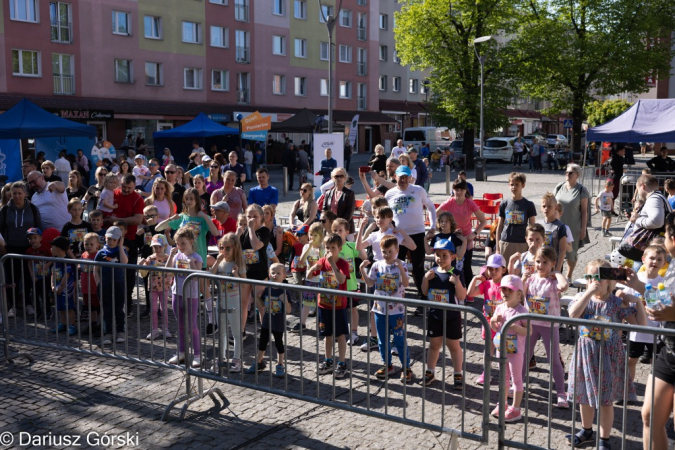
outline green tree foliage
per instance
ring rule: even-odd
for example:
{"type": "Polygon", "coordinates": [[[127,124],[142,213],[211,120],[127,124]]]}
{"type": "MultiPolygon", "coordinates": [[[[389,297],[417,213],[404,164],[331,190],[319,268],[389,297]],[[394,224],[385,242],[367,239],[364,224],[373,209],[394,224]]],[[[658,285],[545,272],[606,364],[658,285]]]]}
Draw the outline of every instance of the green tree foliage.
{"type": "Polygon", "coordinates": [[[551,112],[566,110],[573,116],[573,148],[579,150],[581,125],[588,115],[587,105],[593,100],[594,95],[614,95],[624,92],[640,93],[648,90],[646,79],[653,76],[665,78],[670,69],[670,62],[675,54],[668,39],[663,40],[658,37],[669,35],[675,24],[675,2],[671,0],[528,0],[522,3],[517,15],[518,30],[512,43],[514,65],[520,72],[520,87],[523,93],[535,98],[552,102],[551,112]]]}
{"type": "Polygon", "coordinates": [[[587,122],[589,126],[594,127],[609,122],[620,115],[633,105],[625,99],[618,99],[616,100],[594,101],[587,105],[585,109],[588,115],[587,122]]]}
{"type": "MultiPolygon", "coordinates": [[[[400,0],[402,10],[396,14],[395,34],[397,51],[402,63],[414,70],[431,69],[430,84],[430,109],[436,120],[441,118],[440,124],[463,130],[464,150],[469,167],[473,166],[473,139],[479,125],[480,111],[480,65],[474,51],[473,40],[478,37],[507,32],[513,28],[514,0],[400,0]]],[[[502,112],[511,102],[515,90],[512,81],[514,77],[509,71],[504,47],[510,44],[499,44],[494,39],[477,45],[479,53],[487,57],[484,76],[484,120],[486,133],[505,124],[506,119],[502,112]]]]}

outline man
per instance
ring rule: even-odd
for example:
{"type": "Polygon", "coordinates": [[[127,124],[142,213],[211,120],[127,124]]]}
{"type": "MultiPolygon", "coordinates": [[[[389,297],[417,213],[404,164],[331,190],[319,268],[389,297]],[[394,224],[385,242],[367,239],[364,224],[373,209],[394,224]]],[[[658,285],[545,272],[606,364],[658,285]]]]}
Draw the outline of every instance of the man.
{"type": "Polygon", "coordinates": [[[307,175],[310,168],[309,160],[309,156],[305,150],[305,146],[301,143],[297,156],[297,170],[299,174],[299,188],[303,183],[307,182],[307,175]]]}
{"type": "MultiPolygon", "coordinates": [[[[388,179],[384,179],[374,172],[373,171],[369,172],[372,179],[378,183],[378,188],[374,192],[367,183],[364,183],[364,189],[371,199],[379,195],[383,195],[390,189],[396,186],[396,172],[401,163],[397,158],[390,157],[387,161],[386,166],[388,179]]],[[[359,175],[362,182],[365,181],[365,174],[361,173],[359,175]]]]}
{"type": "Polygon", "coordinates": [[[167,182],[173,187],[172,199],[176,207],[176,214],[180,214],[182,211],[182,205],[183,195],[185,191],[185,187],[177,181],[177,169],[176,165],[172,163],[165,167],[165,174],[167,182]]]}
{"type": "Polygon", "coordinates": [[[418,153],[416,149],[412,148],[408,153],[414,165],[417,172],[417,177],[415,181],[415,185],[424,187],[428,180],[428,171],[425,163],[418,157],[418,153]]]}
{"type": "Polygon", "coordinates": [[[261,206],[268,205],[268,204],[276,206],[278,203],[278,189],[269,185],[269,174],[267,168],[259,168],[256,173],[256,177],[259,185],[250,189],[248,197],[248,205],[255,204],[261,206]]]}
{"type": "Polygon", "coordinates": [[[350,162],[352,153],[353,153],[353,149],[351,145],[350,144],[349,139],[346,139],[344,145],[344,166],[345,170],[349,171],[350,162]]]}
{"type": "Polygon", "coordinates": [[[396,187],[388,190],[384,195],[393,211],[396,227],[405,231],[413,240],[416,246],[415,248],[400,247],[399,259],[404,260],[409,250],[412,262],[414,281],[419,293],[423,292],[421,288],[424,275],[425,247],[425,217],[424,206],[426,206],[430,219],[429,239],[433,237],[436,226],[436,214],[435,207],[423,187],[410,185],[410,180],[412,173],[411,168],[401,164],[396,171],[396,187]]]}
{"type": "Polygon", "coordinates": [[[33,159],[25,159],[22,163],[22,171],[23,181],[27,182],[27,178],[30,172],[35,171],[37,170],[39,165],[37,161],[33,159]]]}
{"type": "Polygon", "coordinates": [[[401,155],[405,153],[406,153],[406,149],[403,145],[403,141],[400,138],[397,142],[397,146],[393,148],[391,153],[391,157],[397,158],[401,155]]]}
{"type": "Polygon", "coordinates": [[[70,171],[72,170],[72,166],[66,157],[67,155],[66,149],[59,152],[59,158],[54,162],[56,175],[60,177],[62,181],[63,180],[68,180],[70,171]]]}
{"type": "MultiPolygon", "coordinates": [[[[138,254],[138,248],[136,244],[136,239],[137,227],[142,223],[143,219],[144,199],[135,191],[136,185],[135,177],[131,174],[126,174],[123,179],[121,187],[114,191],[114,203],[119,206],[114,210],[113,215],[106,219],[104,223],[106,227],[111,225],[116,219],[122,219],[126,222],[127,226],[124,242],[125,246],[128,246],[128,264],[134,265],[137,264],[138,254]]],[[[128,317],[132,315],[133,311],[132,306],[132,296],[134,289],[136,278],[136,270],[132,269],[126,269],[126,291],[127,305],[126,311],[128,317]]]]}
{"type": "Polygon", "coordinates": [[[150,160],[148,165],[150,172],[150,179],[146,180],[141,184],[139,193],[143,198],[151,196],[154,183],[156,179],[163,178],[161,172],[159,171],[160,167],[160,163],[158,159],[154,158],[150,160]]]}
{"type": "Polygon", "coordinates": [[[31,203],[38,208],[42,219],[42,224],[44,228],[55,228],[62,231],[64,225],[71,220],[71,216],[68,211],[68,198],[65,189],[64,183],[56,181],[47,183],[42,173],[37,171],[33,171],[28,174],[27,179],[28,186],[34,190],[34,194],[31,198],[31,203]]]}
{"type": "Polygon", "coordinates": [[[203,155],[201,161],[202,165],[193,168],[185,173],[186,177],[191,178],[197,175],[202,175],[205,179],[208,178],[210,171],[210,165],[212,158],[207,155],[203,155]]]}
{"type": "Polygon", "coordinates": [[[420,159],[428,158],[430,154],[430,149],[429,145],[425,142],[422,142],[422,144],[420,148],[419,155],[420,159]]]}
{"type": "Polygon", "coordinates": [[[296,154],[293,144],[288,144],[285,150],[283,151],[281,159],[283,167],[287,169],[288,190],[291,191],[293,190],[293,186],[294,176],[296,161],[296,154]]]}
{"type": "Polygon", "coordinates": [[[661,147],[659,156],[656,156],[648,161],[646,164],[651,169],[653,173],[660,173],[671,172],[675,171],[675,161],[668,156],[668,150],[666,146],[661,147]]]}
{"type": "Polygon", "coordinates": [[[231,151],[228,156],[229,163],[224,166],[223,173],[229,170],[234,171],[237,175],[237,180],[235,183],[235,187],[243,188],[243,184],[246,180],[246,170],[244,166],[238,163],[238,153],[235,151],[231,151]]]}

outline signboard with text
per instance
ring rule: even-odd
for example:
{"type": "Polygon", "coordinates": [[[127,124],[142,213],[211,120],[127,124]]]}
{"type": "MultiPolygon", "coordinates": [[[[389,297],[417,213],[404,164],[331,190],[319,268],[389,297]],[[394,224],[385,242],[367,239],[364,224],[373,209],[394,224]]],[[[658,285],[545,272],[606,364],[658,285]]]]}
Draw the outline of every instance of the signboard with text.
{"type": "MultiPolygon", "coordinates": [[[[321,167],[321,161],[325,159],[325,153],[326,149],[331,149],[332,153],[332,158],[336,160],[337,164],[337,167],[344,167],[344,133],[333,133],[331,134],[313,134],[313,149],[314,153],[313,162],[313,172],[314,174],[318,173],[321,167]]],[[[318,188],[322,183],[322,175],[314,175],[314,183],[318,188]]]]}

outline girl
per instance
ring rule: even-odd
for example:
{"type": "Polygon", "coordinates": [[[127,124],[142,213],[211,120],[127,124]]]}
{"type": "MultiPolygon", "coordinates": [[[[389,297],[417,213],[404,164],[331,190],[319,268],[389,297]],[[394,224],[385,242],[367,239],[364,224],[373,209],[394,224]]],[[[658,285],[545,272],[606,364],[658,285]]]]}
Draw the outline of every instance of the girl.
{"type": "Polygon", "coordinates": [[[262,207],[263,212],[264,226],[270,230],[270,243],[274,251],[274,255],[278,258],[282,251],[284,230],[275,224],[275,207],[272,205],[266,205],[262,207]]]}
{"type": "Polygon", "coordinates": [[[143,156],[139,154],[135,156],[134,163],[136,164],[132,171],[133,174],[136,178],[136,186],[138,187],[142,185],[147,180],[151,179],[149,168],[144,165],[144,161],[145,161],[143,156]]]}
{"type": "MultiPolygon", "coordinates": [[[[507,274],[506,261],[501,254],[494,254],[488,258],[486,265],[485,276],[481,270],[481,275],[475,276],[472,280],[467,291],[467,297],[472,296],[479,295],[483,296],[484,300],[483,312],[485,317],[490,321],[497,306],[503,302],[500,289],[502,277],[507,274]]],[[[484,385],[484,371],[474,382],[479,385],[484,385]]],[[[482,329],[482,338],[485,339],[486,330],[482,329]]],[[[491,345],[492,351],[494,354],[494,345],[491,338],[491,345]]],[[[495,331],[490,330],[493,339],[495,335],[495,331]]]]}
{"type": "MultiPolygon", "coordinates": [[[[299,263],[306,266],[307,269],[317,263],[320,258],[324,256],[325,250],[323,245],[324,235],[324,229],[321,223],[315,222],[310,226],[309,231],[310,242],[304,246],[299,263]]],[[[295,325],[292,331],[306,331],[306,321],[308,317],[316,312],[317,298],[317,294],[313,292],[302,291],[302,295],[303,303],[300,323],[295,325]]],[[[312,277],[310,272],[306,271],[305,280],[305,286],[318,287],[320,283],[320,275],[312,277]]]]}
{"type": "MultiPolygon", "coordinates": [[[[197,368],[201,367],[201,350],[198,318],[199,298],[198,280],[191,281],[186,293],[191,298],[183,299],[183,285],[187,274],[177,274],[174,278],[172,285],[172,307],[178,323],[178,353],[169,360],[168,364],[179,364],[185,362],[185,315],[187,311],[194,352],[194,358],[191,363],[192,367],[197,368]]],[[[181,227],[176,233],[174,237],[176,245],[171,251],[166,264],[167,267],[197,271],[202,267],[203,261],[199,253],[195,251],[195,236],[192,230],[186,227],[181,227]]]]}
{"type": "MultiPolygon", "coordinates": [[[[170,339],[172,336],[168,328],[168,310],[167,305],[168,299],[171,295],[171,290],[173,281],[173,277],[170,273],[162,272],[150,272],[150,287],[149,289],[151,302],[152,332],[145,338],[148,340],[153,340],[163,336],[170,339]],[[162,309],[163,329],[158,329],[158,306],[162,309]]],[[[168,244],[165,235],[157,234],[152,237],[151,244],[153,253],[146,258],[141,259],[139,265],[150,266],[166,266],[168,256],[165,251],[168,244]]]]}
{"type": "MultiPolygon", "coordinates": [[[[582,430],[566,437],[577,446],[596,440],[592,428],[596,408],[601,407],[601,415],[599,427],[600,436],[599,449],[609,449],[609,437],[614,419],[614,402],[623,398],[624,388],[627,383],[628,402],[637,400],[635,387],[631,381],[624,378],[625,349],[621,339],[621,332],[597,327],[586,328],[582,326],[579,330],[578,342],[572,357],[569,374],[568,399],[574,398],[580,406],[582,430]],[[602,380],[598,386],[601,348],[603,360],[602,380]]],[[[608,261],[598,259],[590,262],[586,268],[587,287],[585,292],[577,294],[568,309],[570,318],[581,318],[603,322],[621,323],[624,319],[629,324],[646,325],[645,311],[641,300],[628,294],[622,299],[612,294],[617,281],[601,280],[599,274],[600,267],[611,267],[608,261]]]]}
{"type": "Polygon", "coordinates": [[[197,191],[201,210],[207,214],[210,210],[210,193],[207,192],[206,187],[206,183],[205,178],[201,175],[197,175],[193,177],[194,189],[197,191]]]}
{"type": "Polygon", "coordinates": [[[465,253],[467,241],[462,234],[461,229],[457,229],[457,225],[451,212],[444,211],[439,214],[437,218],[437,233],[429,240],[425,239],[425,252],[428,256],[434,254],[434,244],[440,239],[450,240],[456,248],[456,258],[453,262],[453,266],[462,272],[463,266],[463,258],[465,253]]]}
{"type": "MultiPolygon", "coordinates": [[[[267,280],[268,274],[268,259],[266,250],[270,240],[270,230],[263,225],[263,210],[258,204],[251,204],[246,210],[246,223],[245,228],[238,230],[239,237],[243,253],[247,271],[247,278],[257,280],[267,280]]],[[[252,291],[252,285],[245,283],[242,287],[242,323],[245,323],[251,299],[252,291]]]]}
{"type": "Polygon", "coordinates": [[[172,199],[173,193],[173,186],[164,179],[159,178],[154,181],[152,188],[151,195],[145,199],[145,205],[148,206],[152,205],[156,207],[158,216],[157,221],[158,222],[164,221],[176,213],[176,207],[172,199]]]}
{"type": "MultiPolygon", "coordinates": [[[[234,343],[234,355],[230,365],[229,373],[237,373],[241,371],[242,347],[242,319],[240,291],[240,285],[229,282],[221,282],[220,293],[220,312],[227,312],[227,322],[232,332],[234,343]]],[[[211,273],[238,278],[246,279],[246,265],[244,261],[241,245],[237,235],[233,233],[228,233],[219,240],[218,245],[219,255],[210,269],[211,273]]],[[[220,326],[221,342],[225,342],[221,356],[222,360],[227,360],[229,341],[226,336],[227,326],[220,326]]],[[[215,371],[219,373],[219,367],[215,367],[215,371]]]]}
{"type": "Polygon", "coordinates": [[[164,148],[162,159],[162,163],[161,168],[162,172],[165,168],[165,167],[172,163],[173,163],[174,159],[169,148],[164,148]]]}
{"type": "MultiPolygon", "coordinates": [[[[528,271],[524,271],[525,291],[530,313],[559,317],[561,313],[560,300],[560,293],[565,291],[568,287],[567,277],[554,270],[557,259],[557,253],[550,247],[540,247],[535,254],[535,273],[530,275],[528,271]]],[[[548,360],[552,362],[552,370],[557,392],[557,408],[568,409],[569,405],[565,394],[564,379],[564,372],[559,353],[559,340],[558,323],[555,323],[552,331],[550,322],[540,321],[532,321],[532,331],[529,342],[528,355],[533,355],[537,340],[541,337],[543,341],[548,360]],[[552,343],[552,354],[548,354],[551,350],[551,339],[552,343]]]]}
{"type": "MultiPolygon", "coordinates": [[[[505,422],[515,422],[522,418],[520,406],[524,393],[522,371],[524,366],[527,329],[527,321],[523,320],[513,323],[509,328],[509,334],[504,335],[500,334],[500,338],[507,339],[506,358],[507,358],[506,373],[507,383],[513,382],[514,387],[513,404],[505,410],[505,422]]],[[[523,282],[519,277],[512,275],[503,276],[500,286],[501,295],[504,300],[502,304],[498,305],[490,322],[492,331],[499,333],[503,324],[509,319],[517,315],[526,314],[528,311],[524,304],[523,282]]],[[[491,414],[494,418],[499,416],[499,402],[491,414]]],[[[508,404],[508,394],[504,401],[508,404]]]]}
{"type": "Polygon", "coordinates": [[[66,190],[67,194],[68,200],[70,200],[76,197],[82,199],[86,193],[86,189],[83,185],[82,176],[78,170],[74,170],[69,173],[68,185],[66,190]]]}
{"type": "Polygon", "coordinates": [[[104,218],[111,216],[114,211],[119,206],[114,201],[114,191],[120,186],[120,182],[117,176],[112,173],[108,173],[105,178],[103,185],[104,187],[100,194],[97,209],[101,210],[104,218]]]}
{"type": "Polygon", "coordinates": [[[216,160],[212,160],[210,164],[210,168],[208,177],[206,181],[206,191],[209,195],[209,202],[210,200],[210,195],[216,190],[222,188],[224,183],[222,173],[221,164],[216,160]]]}

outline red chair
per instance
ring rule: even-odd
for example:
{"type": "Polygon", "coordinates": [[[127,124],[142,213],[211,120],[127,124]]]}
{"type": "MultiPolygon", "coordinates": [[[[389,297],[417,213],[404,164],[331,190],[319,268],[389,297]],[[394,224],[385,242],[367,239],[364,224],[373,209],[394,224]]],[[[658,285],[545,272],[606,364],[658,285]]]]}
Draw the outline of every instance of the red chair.
{"type": "Polygon", "coordinates": [[[482,206],[491,206],[494,204],[493,200],[487,199],[474,199],[474,201],[479,207],[482,206]]]}
{"type": "Polygon", "coordinates": [[[496,219],[499,213],[499,205],[482,205],[484,206],[479,206],[479,208],[487,218],[487,223],[486,228],[489,228],[496,219]]]}
{"type": "Polygon", "coordinates": [[[490,200],[499,200],[501,203],[501,201],[503,198],[503,194],[499,193],[486,193],[483,195],[483,199],[490,200]]]}

